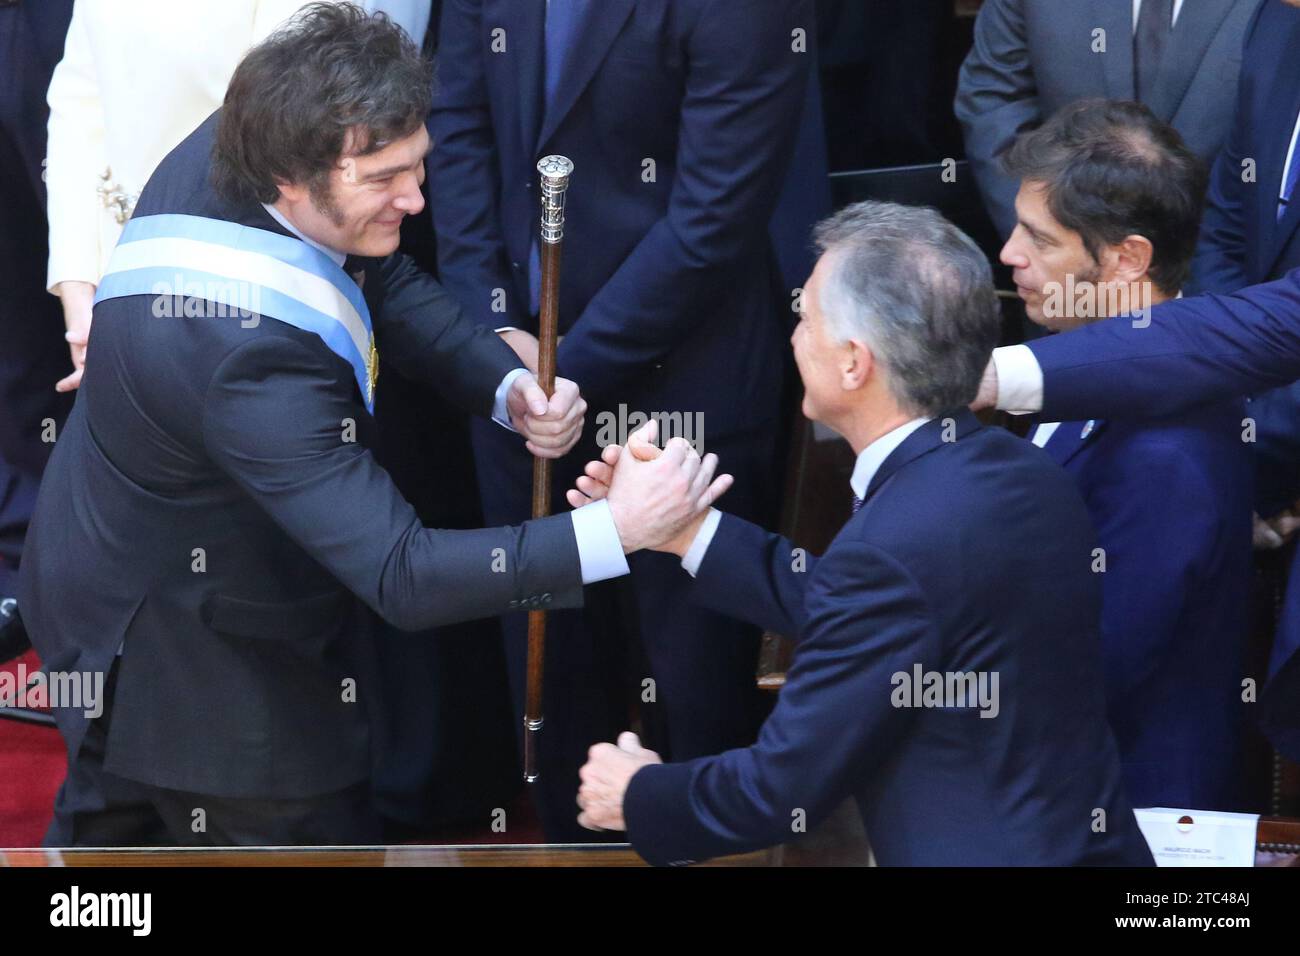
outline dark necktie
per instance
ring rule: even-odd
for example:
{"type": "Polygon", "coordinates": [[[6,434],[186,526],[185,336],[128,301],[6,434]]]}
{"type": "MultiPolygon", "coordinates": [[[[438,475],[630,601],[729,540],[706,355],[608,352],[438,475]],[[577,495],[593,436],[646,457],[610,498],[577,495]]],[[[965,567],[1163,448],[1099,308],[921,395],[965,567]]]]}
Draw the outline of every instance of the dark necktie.
{"type": "MultiPolygon", "coordinates": [[[[558,88],[568,54],[572,47],[586,0],[544,0],[546,5],[544,35],[544,83],[545,95],[543,114],[554,98],[558,88]]],[[[531,314],[536,315],[539,310],[541,280],[540,255],[537,240],[533,241],[529,259],[530,303],[531,314]]]]}
{"type": "Polygon", "coordinates": [[[1296,194],[1297,183],[1300,179],[1300,141],[1296,141],[1296,147],[1291,156],[1291,161],[1289,167],[1285,173],[1283,181],[1284,185],[1279,203],[1277,215],[1279,222],[1286,214],[1291,203],[1300,202],[1300,198],[1296,194]]]}
{"type": "Polygon", "coordinates": [[[851,514],[856,515],[861,509],[863,505],[863,499],[859,498],[854,492],[852,498],[852,503],[851,514]]]}
{"type": "Polygon", "coordinates": [[[1137,29],[1134,40],[1134,66],[1136,100],[1148,104],[1155,88],[1161,63],[1172,29],[1173,0],[1142,0],[1137,29]]]}

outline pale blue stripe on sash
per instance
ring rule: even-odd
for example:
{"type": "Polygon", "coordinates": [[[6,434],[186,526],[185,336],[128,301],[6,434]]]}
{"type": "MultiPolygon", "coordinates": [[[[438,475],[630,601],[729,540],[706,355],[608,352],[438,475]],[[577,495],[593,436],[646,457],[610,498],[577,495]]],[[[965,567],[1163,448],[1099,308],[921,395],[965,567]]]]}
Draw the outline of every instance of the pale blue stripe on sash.
{"type": "MultiPolygon", "coordinates": [[[[315,334],[337,355],[352,366],[365,406],[373,415],[373,397],[370,393],[368,359],[339,317],[323,312],[275,288],[230,275],[168,265],[165,261],[143,267],[114,271],[111,259],[108,272],[101,280],[94,301],[136,295],[197,298],[222,305],[231,315],[245,309],[315,334]],[[176,288],[178,278],[183,287],[176,288]]],[[[272,258],[328,282],[354,307],[367,335],[371,334],[371,321],[364,297],[355,282],[330,258],[300,240],[233,223],[190,216],[166,215],[130,220],[118,245],[153,239],[187,239],[272,258]]]]}

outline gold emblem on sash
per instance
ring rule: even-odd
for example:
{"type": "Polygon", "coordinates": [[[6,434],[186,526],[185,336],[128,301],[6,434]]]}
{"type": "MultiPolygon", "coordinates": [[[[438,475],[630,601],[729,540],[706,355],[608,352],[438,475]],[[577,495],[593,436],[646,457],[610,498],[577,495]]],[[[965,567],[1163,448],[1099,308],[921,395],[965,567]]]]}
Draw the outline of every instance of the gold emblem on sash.
{"type": "Polygon", "coordinates": [[[366,358],[367,382],[367,403],[373,403],[379,372],[379,357],[374,335],[372,330],[370,337],[368,354],[366,358]]]}

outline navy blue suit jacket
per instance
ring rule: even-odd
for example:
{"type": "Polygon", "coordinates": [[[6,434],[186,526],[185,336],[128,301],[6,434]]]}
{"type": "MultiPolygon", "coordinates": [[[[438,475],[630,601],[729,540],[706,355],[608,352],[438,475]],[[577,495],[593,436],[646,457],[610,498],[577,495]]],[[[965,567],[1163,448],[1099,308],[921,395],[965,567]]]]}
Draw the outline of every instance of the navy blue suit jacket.
{"type": "MultiPolygon", "coordinates": [[[[1206,292],[1225,293],[1277,278],[1300,265],[1300,209],[1295,205],[1280,223],[1277,218],[1278,199],[1290,140],[1300,107],[1300,10],[1272,0],[1261,5],[1248,27],[1240,82],[1233,121],[1222,152],[1213,168],[1206,208],[1188,293],[1206,292]],[[1246,162],[1254,163],[1254,177],[1244,176],[1246,162]]],[[[1259,481],[1257,510],[1268,516],[1292,504],[1300,492],[1300,386],[1294,385],[1256,397],[1249,412],[1258,424],[1259,481]]]]}
{"type": "MultiPolygon", "coordinates": [[[[581,606],[581,569],[571,519],[561,515],[512,528],[439,531],[425,528],[368,449],[374,436],[351,369],[317,335],[267,317],[160,316],[170,297],[125,296],[96,304],[84,380],[41,485],[22,567],[21,605],[33,643],[50,670],[107,672],[122,649],[105,765],[110,773],[157,786],[219,796],[298,799],[338,790],[364,779],[371,769],[365,708],[374,700],[373,660],[363,603],[398,628],[414,630],[503,613],[522,605],[581,606]],[[356,680],[357,705],[339,691],[346,679],[356,680]],[[491,573],[492,554],[505,555],[508,573],[491,573]]],[[[381,259],[352,257],[344,268],[361,278],[378,344],[406,377],[433,384],[463,410],[490,415],[497,386],[518,360],[496,336],[465,320],[451,298],[404,254],[397,253],[381,259]]],[[[147,184],[134,213],[202,216],[289,235],[259,204],[226,201],[210,185],[217,113],[166,156],[147,184]]],[[[88,723],[80,708],[55,711],[73,758],[88,723]]]]}
{"type": "Polygon", "coordinates": [[[553,103],[543,103],[544,4],[496,0],[447,0],[441,22],[440,69],[431,124],[435,147],[429,163],[429,185],[442,281],[471,317],[490,328],[512,326],[536,331],[529,305],[528,261],[538,222],[536,160],[549,153],[566,154],[576,165],[567,201],[558,369],[599,406],[621,401],[645,412],[678,409],[705,413],[710,434],[724,435],[761,425],[777,414],[786,321],[768,225],[787,173],[803,109],[812,53],[796,51],[795,30],[813,31],[814,17],[808,0],[605,0],[590,4],[553,103]]]}
{"type": "Polygon", "coordinates": [[[1074,478],[1091,515],[1106,562],[1102,583],[1102,637],[1109,719],[1120,753],[1127,792],[1135,805],[1238,810],[1236,767],[1240,740],[1241,692],[1251,576],[1251,457],[1241,438],[1243,409],[1239,401],[1206,406],[1160,422],[1100,421],[1061,423],[1044,448],[1074,478]]]}
{"type": "MultiPolygon", "coordinates": [[[[1300,270],[1293,270],[1279,280],[1223,296],[1207,295],[1166,302],[1153,308],[1149,326],[1137,327],[1125,316],[1028,343],[1043,371],[1043,418],[1064,420],[1097,417],[1117,419],[1159,418],[1184,412],[1201,404],[1238,397],[1300,379],[1300,270]]],[[[1300,759],[1300,653],[1300,623],[1294,610],[1288,610],[1276,637],[1269,667],[1269,683],[1260,694],[1258,719],[1276,747],[1294,759],[1300,759]]],[[[1300,206],[1290,213],[1300,215],[1300,206]]]]}
{"type": "Polygon", "coordinates": [[[1150,865],[1151,858],[1123,789],[1118,754],[1106,719],[1099,634],[1100,587],[1090,567],[1095,542],[1085,509],[1068,477],[1038,450],[1000,429],[982,428],[969,411],[922,425],[886,459],[868,487],[864,506],[843,528],[824,555],[800,570],[790,541],[729,516],[724,517],[699,570],[691,595],[710,607],[798,639],[786,683],[756,745],[685,763],[647,766],[633,776],[623,803],[630,841],[640,854],[654,863],[682,863],[787,841],[802,811],[811,825],[852,794],[857,799],[876,857],[882,864],[923,865],[1083,864],[1150,865]],[[998,713],[986,719],[977,707],[895,707],[896,675],[921,671],[998,674],[998,713]]]}

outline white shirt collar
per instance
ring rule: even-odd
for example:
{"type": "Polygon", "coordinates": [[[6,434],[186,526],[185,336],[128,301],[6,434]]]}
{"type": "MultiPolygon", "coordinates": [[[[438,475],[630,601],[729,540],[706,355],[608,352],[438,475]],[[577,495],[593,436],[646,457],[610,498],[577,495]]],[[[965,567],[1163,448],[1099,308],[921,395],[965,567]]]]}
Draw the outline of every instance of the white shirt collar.
{"type": "MultiPolygon", "coordinates": [[[[1134,0],[1133,5],[1133,29],[1135,34],[1139,22],[1142,0],[1134,0]]],[[[1176,25],[1184,2],[1184,0],[1174,0],[1172,11],[1171,25],[1176,25]]]]}
{"type": "Polygon", "coordinates": [[[303,241],[324,253],[342,268],[347,258],[346,254],[336,251],[317,242],[304,234],[276,208],[267,204],[262,204],[267,213],[281,225],[303,241]]]}
{"type": "Polygon", "coordinates": [[[858,456],[850,481],[854,493],[860,499],[864,499],[871,482],[879,468],[893,451],[916,430],[932,419],[925,417],[918,417],[888,432],[865,447],[858,456]]]}

